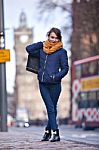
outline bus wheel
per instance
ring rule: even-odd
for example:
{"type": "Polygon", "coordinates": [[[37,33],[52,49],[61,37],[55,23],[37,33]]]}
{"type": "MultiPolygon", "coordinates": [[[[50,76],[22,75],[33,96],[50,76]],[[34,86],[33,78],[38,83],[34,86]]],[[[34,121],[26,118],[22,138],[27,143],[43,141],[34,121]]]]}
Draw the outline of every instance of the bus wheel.
{"type": "Polygon", "coordinates": [[[83,121],[81,125],[83,130],[86,130],[87,128],[85,122],[84,123],[83,121]]]}
{"type": "Polygon", "coordinates": [[[82,129],[85,130],[90,130],[91,128],[85,125],[87,124],[84,122],[82,122],[82,129]]]}

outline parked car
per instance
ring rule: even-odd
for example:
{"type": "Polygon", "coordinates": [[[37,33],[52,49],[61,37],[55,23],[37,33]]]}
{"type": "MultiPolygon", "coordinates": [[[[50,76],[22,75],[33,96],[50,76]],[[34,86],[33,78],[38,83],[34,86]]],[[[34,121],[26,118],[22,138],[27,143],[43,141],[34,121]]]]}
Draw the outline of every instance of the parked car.
{"type": "Polygon", "coordinates": [[[29,127],[29,122],[28,122],[21,120],[16,120],[16,126],[19,127],[29,127]]]}
{"type": "Polygon", "coordinates": [[[28,111],[24,108],[18,108],[16,112],[16,126],[19,127],[29,127],[29,118],[28,111]]]}

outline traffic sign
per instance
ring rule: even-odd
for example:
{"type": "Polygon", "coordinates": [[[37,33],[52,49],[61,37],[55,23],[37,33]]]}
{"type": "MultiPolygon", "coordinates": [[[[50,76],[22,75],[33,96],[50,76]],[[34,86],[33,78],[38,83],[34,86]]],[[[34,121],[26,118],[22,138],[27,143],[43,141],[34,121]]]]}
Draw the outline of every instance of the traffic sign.
{"type": "Polygon", "coordinates": [[[10,50],[6,49],[0,49],[0,63],[4,63],[5,62],[10,61],[10,50]]]}

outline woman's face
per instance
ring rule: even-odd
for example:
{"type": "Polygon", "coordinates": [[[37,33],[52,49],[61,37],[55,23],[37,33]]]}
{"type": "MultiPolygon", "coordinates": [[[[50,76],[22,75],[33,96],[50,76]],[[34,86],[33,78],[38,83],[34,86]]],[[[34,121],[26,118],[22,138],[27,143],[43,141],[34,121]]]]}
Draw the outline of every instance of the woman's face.
{"type": "Polygon", "coordinates": [[[57,36],[54,32],[51,32],[49,36],[48,35],[48,39],[49,41],[55,43],[53,42],[58,42],[59,40],[57,36]]]}

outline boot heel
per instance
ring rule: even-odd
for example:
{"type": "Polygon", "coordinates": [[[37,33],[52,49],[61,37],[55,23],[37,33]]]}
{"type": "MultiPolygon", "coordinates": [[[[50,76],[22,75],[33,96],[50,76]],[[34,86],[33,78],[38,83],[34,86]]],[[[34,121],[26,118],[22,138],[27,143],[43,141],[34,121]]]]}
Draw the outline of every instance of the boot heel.
{"type": "Polygon", "coordinates": [[[59,129],[53,131],[53,136],[51,140],[49,141],[51,142],[55,142],[60,141],[59,130],[59,129]]]}
{"type": "Polygon", "coordinates": [[[46,130],[41,141],[49,141],[49,140],[51,137],[51,130],[46,130]]]}

